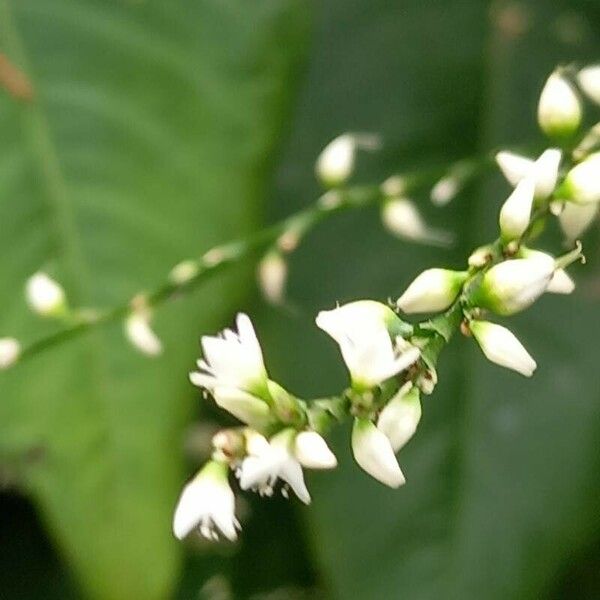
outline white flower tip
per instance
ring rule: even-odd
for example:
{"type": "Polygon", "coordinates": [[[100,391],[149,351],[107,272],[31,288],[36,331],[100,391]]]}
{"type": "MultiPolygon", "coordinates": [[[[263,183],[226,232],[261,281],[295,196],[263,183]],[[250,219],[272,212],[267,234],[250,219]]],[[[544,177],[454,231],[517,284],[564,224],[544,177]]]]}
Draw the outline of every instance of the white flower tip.
{"type": "Polygon", "coordinates": [[[321,435],[313,431],[304,431],[297,435],[295,441],[295,454],[300,463],[305,467],[316,469],[329,469],[337,467],[337,459],[321,435]]]}
{"type": "Polygon", "coordinates": [[[135,311],[125,320],[125,330],[127,338],[134,347],[147,356],[159,356],[162,352],[162,344],[160,339],[151,328],[149,317],[145,312],[135,311]]]}
{"type": "Polygon", "coordinates": [[[531,177],[526,177],[519,182],[509,197],[503,205],[500,212],[499,221],[502,236],[504,240],[512,240],[521,237],[529,226],[535,191],[535,180],[531,177]]]}
{"type": "Polygon", "coordinates": [[[580,100],[577,93],[567,79],[556,70],[547,80],[540,96],[538,107],[538,121],[541,128],[548,136],[561,138],[568,137],[574,134],[580,125],[582,117],[582,109],[580,100]]]}
{"type": "Polygon", "coordinates": [[[257,274],[260,287],[264,297],[269,302],[276,305],[281,304],[284,298],[288,270],[286,261],[279,252],[270,252],[259,262],[257,274]]]}
{"type": "Polygon", "coordinates": [[[515,186],[525,177],[529,174],[534,164],[534,161],[530,159],[508,151],[501,151],[496,154],[495,159],[500,169],[505,177],[511,185],[515,186]]]}
{"type": "Polygon", "coordinates": [[[42,272],[38,272],[31,276],[26,283],[26,299],[31,309],[38,314],[42,316],[50,316],[59,315],[66,307],[66,297],[63,288],[46,274],[42,272]]]}
{"type": "Polygon", "coordinates": [[[600,64],[588,66],[580,70],[577,77],[578,84],[586,95],[595,103],[600,104],[600,64]]]}
{"type": "Polygon", "coordinates": [[[572,293],[575,289],[575,283],[573,280],[564,269],[557,269],[551,279],[546,291],[550,293],[567,295],[572,293]]]}
{"type": "Polygon", "coordinates": [[[14,365],[18,361],[21,351],[21,344],[14,338],[4,337],[6,338],[0,338],[0,370],[7,369],[14,365]]]}
{"type": "Polygon", "coordinates": [[[430,197],[432,203],[438,206],[446,206],[450,201],[456,197],[460,190],[460,181],[456,176],[450,175],[445,177],[444,177],[437,182],[431,190],[430,197]]]}

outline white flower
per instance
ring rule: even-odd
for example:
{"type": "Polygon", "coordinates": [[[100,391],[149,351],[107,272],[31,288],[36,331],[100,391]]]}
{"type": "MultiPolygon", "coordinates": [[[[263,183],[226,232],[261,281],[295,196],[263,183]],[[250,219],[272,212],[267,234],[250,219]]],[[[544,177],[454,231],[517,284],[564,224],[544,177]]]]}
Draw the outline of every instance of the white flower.
{"type": "Polygon", "coordinates": [[[559,168],[562,156],[561,151],[557,149],[552,148],[546,150],[534,161],[528,158],[509,152],[504,151],[500,152],[496,155],[496,161],[504,175],[511,185],[516,186],[527,177],[531,177],[535,183],[535,197],[541,199],[545,199],[549,197],[555,189],[558,177],[559,168]]]}
{"type": "Polygon", "coordinates": [[[396,394],[388,403],[384,408],[380,414],[377,423],[377,428],[385,434],[391,443],[394,452],[398,451],[408,442],[415,432],[421,417],[421,407],[419,395],[419,389],[408,382],[396,394]]]}
{"type": "Polygon", "coordinates": [[[132,312],[125,322],[125,332],[127,337],[131,344],[141,352],[149,356],[159,356],[162,352],[162,343],[160,339],[152,329],[150,325],[150,314],[145,310],[137,310],[132,312]]]}
{"type": "Polygon", "coordinates": [[[228,467],[225,463],[210,461],[205,466],[183,490],[180,497],[174,514],[173,529],[175,536],[181,540],[197,526],[201,534],[208,539],[218,539],[218,531],[233,542],[237,537],[236,529],[241,528],[234,514],[235,506],[235,498],[228,482],[228,467]]]}
{"type": "Polygon", "coordinates": [[[275,305],[279,304],[283,301],[288,270],[287,263],[280,252],[273,251],[266,254],[260,262],[258,266],[257,275],[261,290],[266,300],[275,305]]]}
{"type": "Polygon", "coordinates": [[[435,245],[446,246],[450,244],[452,240],[452,236],[447,232],[429,227],[425,222],[414,203],[410,200],[405,198],[393,198],[384,203],[382,209],[382,220],[385,227],[392,233],[398,237],[412,241],[435,245]]]}
{"type": "Polygon", "coordinates": [[[66,309],[66,297],[63,288],[46,274],[39,272],[31,276],[26,283],[26,299],[31,309],[38,314],[42,316],[59,316],[63,314],[66,309]]]}
{"type": "Polygon", "coordinates": [[[316,318],[316,324],[327,333],[339,344],[343,359],[350,373],[353,385],[360,389],[367,389],[375,386],[410,366],[419,358],[420,351],[406,342],[399,336],[393,342],[389,332],[399,320],[390,308],[378,302],[366,300],[350,303],[329,311],[321,311],[316,318]]]}
{"type": "Polygon", "coordinates": [[[581,205],[570,202],[566,202],[562,211],[558,217],[559,222],[562,229],[565,234],[567,241],[572,242],[580,237],[592,223],[598,214],[599,207],[598,203],[585,204],[581,205]]]}
{"type": "Polygon", "coordinates": [[[499,221],[501,233],[503,240],[508,241],[520,238],[525,232],[529,226],[534,197],[534,179],[527,177],[519,182],[512,193],[502,206],[499,217],[499,221]]]}
{"type": "Polygon", "coordinates": [[[471,321],[470,329],[486,357],[491,361],[501,366],[511,369],[529,377],[533,374],[537,366],[534,360],[513,333],[505,327],[487,321],[471,321]]]}
{"type": "Polygon", "coordinates": [[[589,155],[589,156],[570,170],[558,191],[561,199],[566,199],[579,204],[598,203],[600,199],[600,151],[589,155]]]}
{"type": "Polygon", "coordinates": [[[21,352],[21,344],[14,338],[6,337],[4,338],[0,338],[0,369],[6,369],[14,365],[17,361],[21,352]]]}
{"type": "Polygon", "coordinates": [[[248,432],[247,451],[248,455],[244,458],[237,474],[240,481],[240,487],[244,490],[255,489],[262,495],[272,495],[275,484],[279,478],[289,485],[300,500],[306,504],[310,504],[310,496],[305,484],[301,465],[294,453],[294,447],[296,432],[292,429],[288,428],[274,435],[269,442],[262,436],[256,432],[248,432]]]}
{"type": "Polygon", "coordinates": [[[352,446],[354,458],[361,468],[373,477],[389,487],[396,488],[405,483],[405,478],[396,459],[391,443],[387,436],[369,420],[355,418],[352,434],[352,446]]]}
{"type": "Polygon", "coordinates": [[[212,390],[217,387],[236,388],[260,396],[266,393],[267,381],[267,375],[260,346],[251,322],[247,315],[239,313],[236,320],[238,333],[226,328],[219,336],[203,336],[201,340],[204,358],[197,362],[200,371],[189,375],[194,384],[212,390]]]}
{"type": "Polygon", "coordinates": [[[598,104],[600,104],[600,65],[591,65],[580,70],[577,76],[577,78],[579,85],[586,95],[593,101],[598,104]]]}
{"type": "Polygon", "coordinates": [[[294,452],[298,460],[304,467],[316,469],[327,469],[334,468],[337,464],[337,459],[321,435],[314,431],[302,431],[295,437],[295,447],[294,452]]]}
{"type": "Polygon", "coordinates": [[[351,176],[354,170],[356,149],[360,148],[368,150],[372,150],[379,147],[379,141],[376,136],[365,134],[353,134],[347,133],[336,138],[325,147],[319,156],[316,163],[316,174],[320,181],[327,187],[335,187],[344,184],[351,176]]]}
{"type": "Polygon", "coordinates": [[[582,109],[579,97],[569,81],[558,72],[554,72],[547,80],[540,97],[538,107],[538,122],[541,128],[548,136],[562,138],[571,136],[577,131],[582,119],[582,109]]]}
{"type": "Polygon", "coordinates": [[[409,314],[413,313],[436,312],[447,309],[455,300],[460,292],[462,286],[468,275],[468,272],[461,272],[438,268],[434,268],[426,270],[417,276],[398,300],[397,305],[403,312],[409,314]]]}
{"type": "Polygon", "coordinates": [[[507,260],[493,267],[485,273],[480,286],[474,292],[471,298],[475,305],[489,309],[501,315],[510,315],[525,309],[535,302],[546,290],[551,280],[555,270],[555,263],[554,258],[539,252],[540,256],[507,260]]]}

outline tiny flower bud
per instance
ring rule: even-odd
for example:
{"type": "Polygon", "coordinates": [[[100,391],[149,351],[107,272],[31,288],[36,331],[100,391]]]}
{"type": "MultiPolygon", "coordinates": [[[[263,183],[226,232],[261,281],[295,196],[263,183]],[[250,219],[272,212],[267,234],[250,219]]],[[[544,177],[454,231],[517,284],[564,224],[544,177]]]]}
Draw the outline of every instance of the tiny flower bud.
{"type": "Polygon", "coordinates": [[[329,469],[334,468],[337,464],[336,458],[321,435],[314,431],[303,431],[298,434],[295,439],[295,448],[294,452],[300,464],[307,468],[320,469],[329,469]]]}
{"type": "Polygon", "coordinates": [[[6,369],[14,365],[17,361],[21,352],[21,346],[18,340],[14,338],[4,337],[6,338],[0,338],[0,370],[6,369]]]}
{"type": "Polygon", "coordinates": [[[387,436],[381,431],[369,420],[356,418],[354,422],[352,434],[352,446],[354,458],[361,468],[380,482],[393,488],[399,487],[405,483],[405,478],[396,459],[392,446],[387,436]]]}
{"type": "Polygon", "coordinates": [[[449,175],[442,178],[435,184],[430,193],[430,198],[433,204],[440,206],[444,206],[450,202],[460,192],[461,182],[459,178],[453,175],[449,175]]]}
{"type": "Polygon", "coordinates": [[[332,141],[325,147],[319,156],[316,163],[316,173],[319,180],[327,187],[336,187],[344,184],[351,176],[354,170],[356,149],[361,148],[367,150],[376,150],[379,146],[379,141],[377,136],[365,134],[343,134],[332,141]]]}
{"type": "Polygon", "coordinates": [[[551,195],[556,185],[562,154],[560,150],[556,149],[547,149],[535,161],[510,152],[500,151],[496,156],[496,161],[504,175],[511,185],[516,186],[527,177],[533,178],[535,185],[535,198],[541,199],[545,199],[551,195]]]}
{"type": "Polygon", "coordinates": [[[499,365],[516,371],[529,378],[537,367],[536,363],[527,351],[512,332],[504,327],[487,321],[471,321],[470,329],[486,357],[491,361],[499,365]]]}
{"type": "Polygon", "coordinates": [[[177,285],[183,285],[187,283],[198,274],[199,270],[197,262],[193,260],[184,260],[173,267],[169,275],[170,281],[177,285]]]}
{"type": "Polygon", "coordinates": [[[484,275],[480,285],[472,292],[470,300],[473,305],[491,310],[501,315],[510,315],[525,309],[535,302],[546,290],[555,270],[555,262],[552,256],[539,254],[543,256],[507,260],[494,266],[484,275]]]}
{"type": "Polygon", "coordinates": [[[415,313],[436,312],[444,310],[452,304],[460,292],[463,284],[468,276],[468,272],[461,272],[437,268],[431,268],[419,274],[398,300],[397,305],[403,312],[408,314],[415,313]]]}
{"type": "Polygon", "coordinates": [[[429,244],[442,246],[446,246],[450,244],[452,240],[452,236],[446,232],[428,227],[422,218],[416,206],[411,200],[403,198],[395,198],[384,203],[382,210],[382,220],[385,227],[392,233],[403,239],[429,244]]]}
{"type": "Polygon", "coordinates": [[[39,271],[28,279],[26,285],[26,299],[31,309],[38,314],[45,317],[55,317],[63,315],[66,310],[66,297],[63,288],[46,274],[39,271]]]}
{"type": "Polygon", "coordinates": [[[525,232],[529,226],[534,197],[534,180],[530,176],[520,181],[502,207],[500,212],[499,221],[502,239],[506,242],[512,240],[520,238],[525,232]]]}
{"type": "Polygon", "coordinates": [[[151,356],[159,356],[162,352],[162,345],[161,341],[151,328],[150,323],[150,316],[146,311],[141,310],[132,312],[125,322],[125,331],[127,338],[134,347],[144,354],[151,356]]]}
{"type": "Polygon", "coordinates": [[[538,106],[538,122],[542,130],[549,136],[555,138],[567,138],[575,134],[582,120],[582,108],[578,95],[566,78],[555,71],[548,79],[542,91],[538,106]]]}
{"type": "Polygon", "coordinates": [[[384,408],[380,414],[377,423],[377,428],[385,434],[391,443],[394,452],[398,451],[408,442],[415,432],[421,417],[421,407],[419,395],[419,389],[415,387],[409,382],[400,389],[384,408]]]}
{"type": "Polygon", "coordinates": [[[600,104],[600,65],[593,65],[584,68],[579,71],[577,78],[579,85],[584,92],[591,100],[597,104],[600,104]]]}
{"type": "Polygon", "coordinates": [[[589,156],[570,170],[558,191],[560,198],[580,204],[596,203],[600,201],[600,152],[595,152],[589,156]]]}
{"type": "Polygon", "coordinates": [[[572,242],[579,238],[588,228],[592,223],[598,214],[599,204],[595,203],[581,205],[569,202],[567,202],[562,211],[558,217],[560,225],[565,235],[568,242],[572,242]]]}
{"type": "Polygon", "coordinates": [[[279,252],[271,251],[265,255],[258,265],[258,270],[257,275],[262,292],[266,300],[275,305],[281,304],[284,298],[285,288],[287,276],[287,262],[279,252]]]}

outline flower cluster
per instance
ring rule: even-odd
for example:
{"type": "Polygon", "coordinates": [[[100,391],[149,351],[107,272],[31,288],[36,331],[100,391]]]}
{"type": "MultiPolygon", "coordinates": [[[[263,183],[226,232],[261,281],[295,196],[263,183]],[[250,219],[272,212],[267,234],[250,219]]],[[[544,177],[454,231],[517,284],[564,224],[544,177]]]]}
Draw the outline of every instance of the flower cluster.
{"type": "MultiPolygon", "coordinates": [[[[436,363],[440,354],[456,330],[473,339],[490,361],[528,377],[536,370],[536,362],[515,335],[492,316],[505,317],[530,308],[544,293],[570,294],[576,286],[565,268],[582,257],[579,241],[574,249],[558,258],[534,246],[544,223],[556,215],[569,242],[578,237],[596,214],[600,197],[600,126],[582,134],[583,103],[577,87],[594,102],[600,103],[600,66],[575,71],[563,68],[550,76],[539,98],[538,118],[541,129],[551,140],[551,147],[532,158],[502,150],[495,160],[513,189],[499,210],[497,240],[474,250],[463,269],[431,268],[416,276],[397,300],[385,304],[372,300],[359,300],[318,313],[315,324],[336,342],[348,372],[348,387],[335,397],[307,400],[298,398],[269,377],[253,324],[245,314],[238,314],[235,328],[201,339],[203,357],[189,379],[242,424],[219,431],[214,437],[211,459],[185,487],[176,508],[173,529],[179,539],[196,530],[211,540],[220,534],[233,541],[240,526],[235,514],[235,496],[232,485],[270,497],[277,488],[287,497],[290,489],[305,505],[311,501],[303,469],[335,469],[337,460],[324,438],[332,426],[345,419],[352,419],[351,447],[356,463],[373,478],[394,489],[406,483],[397,455],[414,434],[421,419],[421,397],[432,393],[437,383],[436,363]],[[425,319],[414,324],[404,319],[406,315],[426,314],[425,319]]],[[[384,224],[403,238],[443,245],[452,240],[445,232],[427,226],[406,192],[406,179],[395,175],[383,183],[379,193],[384,224]]],[[[331,142],[317,160],[316,173],[327,191],[321,205],[330,211],[339,205],[340,191],[353,173],[356,149],[374,149],[377,138],[349,133],[331,142]]],[[[267,298],[280,303],[287,272],[283,255],[295,247],[302,233],[301,228],[279,238],[278,247],[267,252],[258,272],[267,298]]],[[[432,201],[441,206],[460,191],[473,170],[466,162],[442,178],[431,191],[432,201]]]]}

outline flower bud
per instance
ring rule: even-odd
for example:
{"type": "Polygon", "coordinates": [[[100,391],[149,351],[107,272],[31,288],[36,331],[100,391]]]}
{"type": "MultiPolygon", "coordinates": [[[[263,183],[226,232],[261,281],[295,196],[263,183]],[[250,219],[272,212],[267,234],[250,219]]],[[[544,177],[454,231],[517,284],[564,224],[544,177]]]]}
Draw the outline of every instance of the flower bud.
{"type": "Polygon", "coordinates": [[[437,182],[433,187],[430,193],[430,198],[432,203],[437,206],[444,206],[454,199],[460,191],[461,187],[461,180],[456,176],[451,174],[444,177],[437,181],[437,182]]]}
{"type": "Polygon", "coordinates": [[[294,453],[300,464],[307,468],[320,469],[330,469],[337,466],[337,459],[321,435],[314,431],[303,431],[298,434],[295,439],[295,448],[294,453]]]}
{"type": "Polygon", "coordinates": [[[150,316],[148,312],[144,310],[136,311],[132,312],[125,322],[125,329],[126,337],[134,347],[147,356],[159,356],[162,352],[162,345],[161,341],[151,328],[150,323],[150,316]]]}
{"type": "Polygon", "coordinates": [[[597,104],[600,104],[600,64],[596,65],[591,65],[580,70],[577,76],[577,80],[582,90],[591,100],[597,104]]]}
{"type": "Polygon", "coordinates": [[[257,274],[262,293],[266,300],[272,304],[276,305],[281,304],[284,298],[285,288],[288,270],[286,261],[280,253],[275,251],[271,251],[265,255],[258,265],[258,270],[257,274]]]}
{"type": "Polygon", "coordinates": [[[14,365],[17,361],[21,352],[21,344],[14,338],[6,337],[4,338],[0,338],[0,370],[6,369],[14,365]]]}
{"type": "Polygon", "coordinates": [[[379,141],[376,136],[365,134],[351,134],[347,133],[336,138],[325,147],[319,156],[316,163],[316,174],[321,183],[327,187],[336,187],[344,184],[351,176],[354,170],[356,149],[361,148],[367,150],[376,150],[379,146],[379,141]]]}
{"type": "Polygon", "coordinates": [[[398,451],[408,442],[415,432],[421,417],[421,407],[418,388],[409,383],[404,385],[388,403],[380,413],[377,424],[377,428],[385,434],[391,443],[394,452],[398,451]]]}
{"type": "Polygon", "coordinates": [[[361,468],[380,482],[394,489],[405,483],[405,478],[396,459],[392,446],[386,435],[367,419],[355,418],[352,434],[352,446],[354,458],[361,468]]]}
{"type": "Polygon", "coordinates": [[[575,203],[580,204],[596,203],[600,201],[600,152],[595,152],[571,169],[557,192],[561,199],[569,200],[575,203]]]}
{"type": "Polygon", "coordinates": [[[197,275],[199,271],[199,267],[197,262],[193,260],[184,260],[173,267],[169,274],[169,280],[176,285],[183,285],[187,283],[197,275]]]}
{"type": "Polygon", "coordinates": [[[412,241],[441,246],[446,246],[450,244],[452,240],[452,236],[447,232],[428,227],[415,205],[411,200],[404,198],[394,198],[384,203],[382,210],[382,220],[385,227],[393,234],[401,238],[412,241]]]}
{"type": "Polygon", "coordinates": [[[488,309],[500,315],[510,315],[525,309],[535,302],[545,291],[554,273],[555,263],[553,257],[544,254],[544,259],[540,256],[508,260],[494,266],[485,273],[479,286],[472,292],[470,300],[473,305],[488,309]]]}
{"type": "Polygon", "coordinates": [[[60,285],[46,274],[42,272],[38,272],[28,279],[26,285],[26,299],[31,309],[38,314],[45,317],[58,317],[64,315],[67,309],[65,292],[60,285]]]}
{"type": "Polygon", "coordinates": [[[551,148],[544,151],[535,161],[510,152],[503,151],[496,154],[496,161],[504,175],[511,185],[516,186],[527,177],[533,178],[535,185],[534,197],[540,199],[546,199],[551,195],[556,186],[562,154],[560,150],[551,148]]]}
{"type": "MultiPolygon", "coordinates": [[[[270,419],[270,410],[268,404],[263,400],[249,393],[234,387],[217,386],[213,389],[212,394],[217,405],[241,421],[253,427],[262,427],[269,423],[270,419]]],[[[190,377],[191,383],[197,384],[196,379],[197,373],[191,373],[190,377]]]]}
{"type": "Polygon", "coordinates": [[[564,207],[558,218],[561,227],[566,237],[567,241],[572,242],[580,237],[592,223],[598,214],[599,204],[595,203],[581,205],[569,202],[567,202],[564,207]]]}
{"type": "Polygon", "coordinates": [[[537,367],[536,363],[512,332],[504,327],[487,321],[472,321],[469,326],[470,330],[487,358],[492,362],[520,373],[525,376],[530,377],[537,367]]]}
{"type": "Polygon", "coordinates": [[[444,310],[450,306],[458,296],[469,273],[436,268],[432,268],[424,271],[413,281],[398,300],[396,305],[406,314],[416,313],[435,312],[444,310]]]}
{"type": "Polygon", "coordinates": [[[519,183],[501,208],[499,219],[500,229],[502,238],[505,242],[520,238],[525,232],[529,226],[534,197],[534,181],[532,177],[527,177],[519,183]]]}
{"type": "Polygon", "coordinates": [[[575,134],[580,125],[582,118],[582,109],[579,97],[567,79],[558,72],[554,72],[547,80],[540,97],[538,107],[538,123],[546,135],[553,138],[568,138],[575,134]]]}

